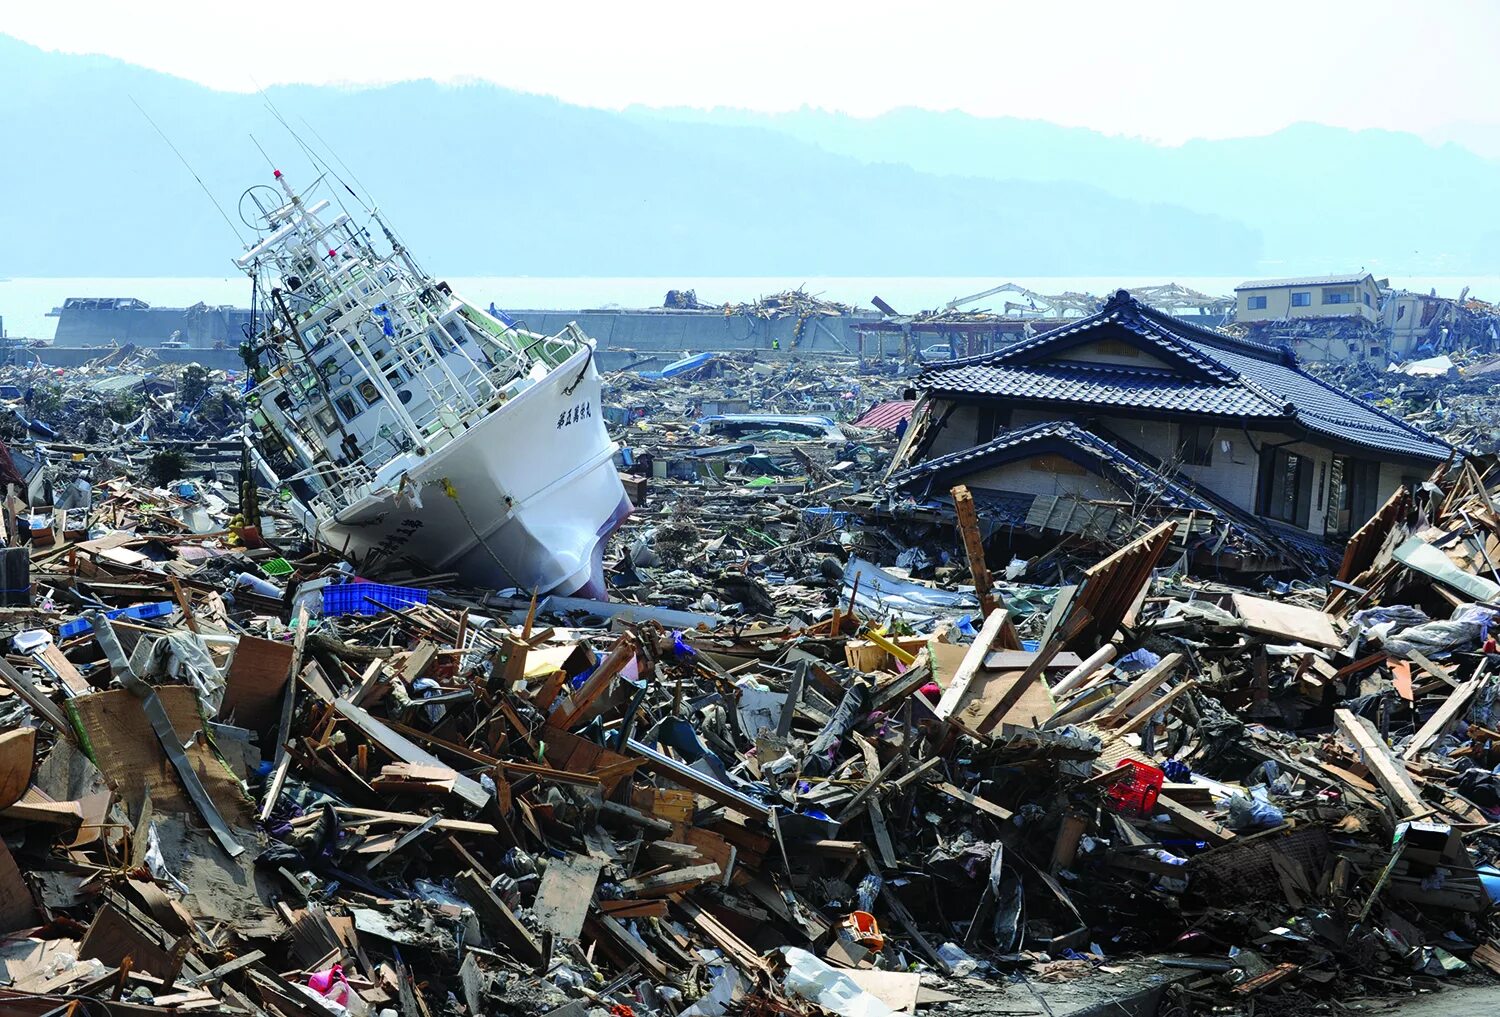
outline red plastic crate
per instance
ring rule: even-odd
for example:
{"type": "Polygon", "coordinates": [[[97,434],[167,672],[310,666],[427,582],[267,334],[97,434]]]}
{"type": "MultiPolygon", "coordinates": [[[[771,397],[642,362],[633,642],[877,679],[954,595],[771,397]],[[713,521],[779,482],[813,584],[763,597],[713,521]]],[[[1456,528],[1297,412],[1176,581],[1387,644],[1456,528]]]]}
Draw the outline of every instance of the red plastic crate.
{"type": "Polygon", "coordinates": [[[1129,813],[1140,814],[1149,813],[1155,805],[1165,781],[1165,773],[1156,766],[1132,760],[1123,760],[1118,767],[1130,769],[1130,774],[1111,783],[1107,789],[1106,806],[1112,811],[1123,814],[1129,813]]]}

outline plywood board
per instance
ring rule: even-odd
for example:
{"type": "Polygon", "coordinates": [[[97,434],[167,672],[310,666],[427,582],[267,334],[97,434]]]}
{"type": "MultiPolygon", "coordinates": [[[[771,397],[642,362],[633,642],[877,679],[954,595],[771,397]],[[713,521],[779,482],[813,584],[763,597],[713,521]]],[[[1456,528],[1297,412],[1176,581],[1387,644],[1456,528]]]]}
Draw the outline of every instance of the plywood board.
{"type": "Polygon", "coordinates": [[[30,726],[0,733],[0,809],[6,808],[20,800],[29,785],[33,766],[36,730],[30,726]]]}
{"type": "Polygon", "coordinates": [[[851,969],[838,972],[853,981],[863,990],[881,1000],[894,1011],[902,1013],[915,1013],[921,987],[921,974],[895,971],[851,969]]]}
{"type": "MultiPolygon", "coordinates": [[[[196,812],[143,709],[142,701],[127,690],[121,689],[74,698],[66,704],[85,736],[85,745],[98,767],[115,781],[117,791],[132,813],[138,811],[148,791],[158,812],[196,812]]],[[[194,690],[186,685],[159,686],[157,695],[201,782],[222,817],[231,825],[249,826],[250,808],[238,781],[206,745],[192,735],[204,727],[194,690]]]]}
{"type": "Polygon", "coordinates": [[[550,860],[542,877],[533,910],[541,926],[566,939],[573,939],[579,936],[603,866],[603,860],[570,853],[565,858],[550,860]]]}
{"type": "Polygon", "coordinates": [[[280,699],[290,676],[294,648],[289,644],[247,635],[242,637],[234,653],[226,679],[226,691],[219,715],[224,718],[233,717],[237,725],[258,731],[271,727],[278,720],[280,699]]]}
{"type": "MultiPolygon", "coordinates": [[[[990,714],[995,704],[999,703],[1026,672],[985,672],[971,684],[969,692],[960,708],[953,716],[954,721],[971,730],[977,730],[990,714]]],[[[1007,723],[1031,727],[1051,716],[1057,707],[1043,682],[1033,682],[1020,697],[1001,717],[993,719],[988,726],[990,730],[1007,723]]]]}
{"type": "Polygon", "coordinates": [[[3,841],[0,841],[0,934],[9,933],[35,925],[36,917],[32,896],[22,877],[16,862],[3,841]]]}
{"type": "Polygon", "coordinates": [[[1323,611],[1269,600],[1245,594],[1236,593],[1232,596],[1234,611],[1245,623],[1247,630],[1284,642],[1298,642],[1317,647],[1334,648],[1341,646],[1343,642],[1328,616],[1323,611]]]}

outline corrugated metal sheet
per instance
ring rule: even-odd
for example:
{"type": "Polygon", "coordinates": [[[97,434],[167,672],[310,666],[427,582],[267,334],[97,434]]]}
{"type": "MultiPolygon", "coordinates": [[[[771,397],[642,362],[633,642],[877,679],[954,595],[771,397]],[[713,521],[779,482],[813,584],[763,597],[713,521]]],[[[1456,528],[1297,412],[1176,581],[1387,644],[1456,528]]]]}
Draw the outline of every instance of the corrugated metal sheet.
{"type": "Polygon", "coordinates": [[[877,404],[852,423],[855,427],[894,430],[901,420],[910,420],[915,404],[914,400],[897,400],[877,404]]]}

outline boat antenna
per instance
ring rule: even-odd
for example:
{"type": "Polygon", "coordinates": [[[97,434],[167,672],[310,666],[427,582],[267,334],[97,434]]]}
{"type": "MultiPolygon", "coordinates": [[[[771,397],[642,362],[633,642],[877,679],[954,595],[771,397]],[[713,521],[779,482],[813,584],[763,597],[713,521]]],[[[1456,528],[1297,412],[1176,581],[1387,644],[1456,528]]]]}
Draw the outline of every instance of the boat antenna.
{"type": "MultiPolygon", "coordinates": [[[[316,167],[322,170],[324,175],[332,176],[367,213],[373,212],[370,208],[327,163],[292,127],[262,86],[256,83],[256,88],[264,103],[266,108],[290,135],[316,167]]],[[[344,213],[348,216],[349,210],[334,193],[344,213]]]]}
{"type": "Polygon", "coordinates": [[[266,151],[252,133],[249,136],[252,142],[266,160],[268,165],[272,170],[276,169],[275,163],[271,159],[266,151]]]}
{"type": "MultiPolygon", "coordinates": [[[[368,190],[332,147],[306,119],[302,117],[302,122],[338,165],[362,191],[369,195],[368,190]]],[[[369,212],[374,211],[369,203],[352,189],[344,180],[335,174],[336,178],[362,206],[369,212]]]]}
{"type": "Polygon", "coordinates": [[[158,134],[192,176],[209,199],[234,234],[237,240],[243,245],[245,240],[216,198],[201,178],[170,139],[133,96],[127,97],[158,134]]]}

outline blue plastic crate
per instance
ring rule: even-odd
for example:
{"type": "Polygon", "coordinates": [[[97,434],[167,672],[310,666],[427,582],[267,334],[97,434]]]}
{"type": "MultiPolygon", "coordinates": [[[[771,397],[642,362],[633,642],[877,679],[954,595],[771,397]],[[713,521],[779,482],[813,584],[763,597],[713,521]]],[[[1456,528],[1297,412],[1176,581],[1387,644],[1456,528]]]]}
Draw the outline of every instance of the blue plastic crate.
{"type": "Polygon", "coordinates": [[[353,614],[375,615],[380,613],[379,609],[371,600],[393,608],[403,608],[415,605],[426,605],[429,599],[429,589],[367,583],[348,583],[323,587],[323,612],[326,617],[353,614]]]}
{"type": "MultiPolygon", "coordinates": [[[[157,602],[104,612],[108,619],[126,618],[136,620],[148,620],[170,615],[178,606],[173,602],[157,602]]],[[[64,623],[59,629],[59,638],[64,639],[92,630],[92,624],[87,618],[78,618],[64,623]]]]}

